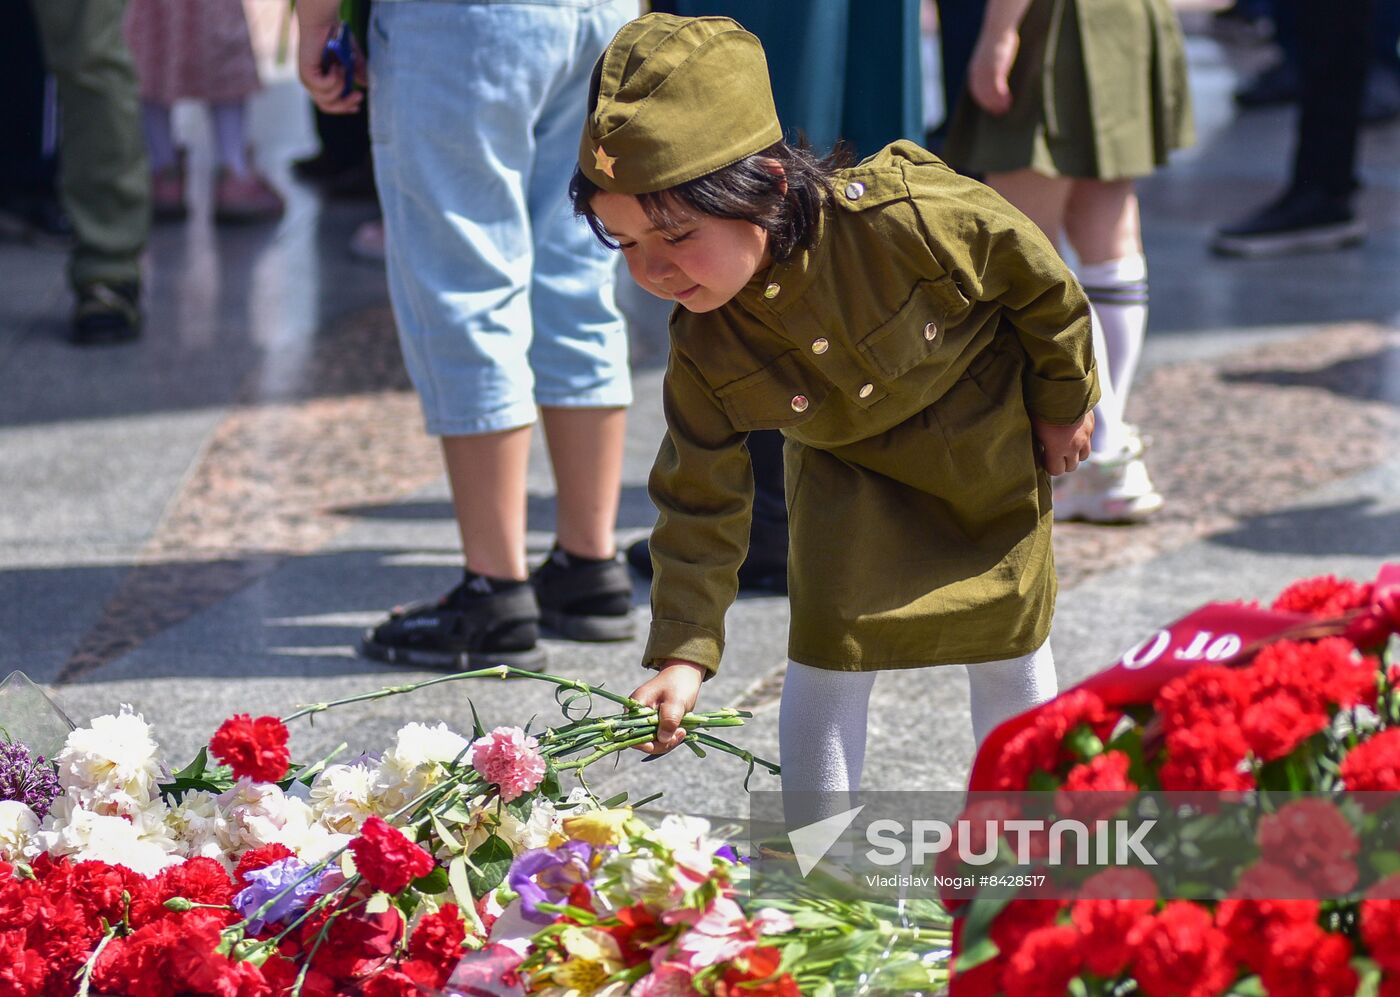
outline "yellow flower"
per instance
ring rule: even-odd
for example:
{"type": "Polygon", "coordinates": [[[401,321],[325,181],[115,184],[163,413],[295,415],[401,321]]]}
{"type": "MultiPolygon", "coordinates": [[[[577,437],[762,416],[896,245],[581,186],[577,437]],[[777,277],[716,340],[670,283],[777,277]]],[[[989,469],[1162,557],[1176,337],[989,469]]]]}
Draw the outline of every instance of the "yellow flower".
{"type": "Polygon", "coordinates": [[[616,984],[606,984],[608,977],[624,967],[617,942],[609,935],[596,929],[569,926],[560,933],[559,940],[569,959],[550,972],[550,980],[563,989],[557,997],[607,997],[615,993],[621,993],[616,984]]]}
{"type": "Polygon", "coordinates": [[[623,808],[593,811],[565,818],[563,823],[566,833],[572,838],[597,847],[619,844],[625,837],[625,826],[632,818],[631,808],[623,808]]]}

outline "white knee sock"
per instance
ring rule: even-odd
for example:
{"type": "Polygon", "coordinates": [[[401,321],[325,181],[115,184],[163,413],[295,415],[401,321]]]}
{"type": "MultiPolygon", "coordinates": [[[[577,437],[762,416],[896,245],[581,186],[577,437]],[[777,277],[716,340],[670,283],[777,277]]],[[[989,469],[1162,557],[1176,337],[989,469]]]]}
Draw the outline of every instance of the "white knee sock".
{"type": "Polygon", "coordinates": [[[799,826],[845,810],[847,801],[859,788],[865,753],[869,699],[877,673],[824,670],[790,661],[787,667],[780,708],[779,727],[781,776],[788,826],[799,826]]]}
{"type": "Polygon", "coordinates": [[[157,173],[175,163],[177,156],[173,133],[171,108],[166,106],[143,100],[141,107],[142,113],[142,127],[147,147],[150,169],[157,173]]]}
{"type": "Polygon", "coordinates": [[[244,175],[249,171],[246,156],[244,117],[244,102],[212,103],[211,110],[219,163],[237,175],[244,175]]]}
{"type": "Polygon", "coordinates": [[[1134,254],[1117,260],[1079,266],[1078,276],[1098,315],[1105,342],[1109,367],[1114,388],[1121,411],[1126,410],[1126,402],[1143,348],[1148,311],[1148,284],[1145,257],[1141,254],[1134,254]]]}
{"type": "Polygon", "coordinates": [[[1091,304],[1091,317],[1093,344],[1101,397],[1094,410],[1095,425],[1091,440],[1091,451],[1095,454],[1108,455],[1115,454],[1122,450],[1128,438],[1121,400],[1115,389],[1109,354],[1098,309],[1091,304]]]}
{"type": "Polygon", "coordinates": [[[1018,658],[966,665],[969,679],[972,724],[975,741],[979,747],[990,731],[1007,719],[1054,697],[1057,693],[1058,685],[1051,649],[1048,641],[1035,651],[1018,658]]]}

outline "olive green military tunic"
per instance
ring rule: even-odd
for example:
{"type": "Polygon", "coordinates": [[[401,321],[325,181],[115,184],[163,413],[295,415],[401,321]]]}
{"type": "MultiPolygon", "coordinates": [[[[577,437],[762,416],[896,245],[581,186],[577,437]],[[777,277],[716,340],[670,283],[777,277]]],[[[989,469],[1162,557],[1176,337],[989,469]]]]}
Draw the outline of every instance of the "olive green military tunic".
{"type": "Polygon", "coordinates": [[[1169,0],[1032,0],[1020,28],[1020,49],[1008,80],[1014,104],[1005,115],[991,115],[980,108],[966,90],[954,112],[943,154],[951,165],[966,172],[980,174],[1031,168],[1048,175],[1111,180],[1144,176],[1166,162],[1170,151],[1192,144],[1193,133],[1185,55],[1179,25],[1169,0]]]}
{"type": "Polygon", "coordinates": [[[734,598],[748,534],[753,486],[744,438],[749,430],[778,427],[786,437],[790,540],[791,658],[814,667],[858,671],[1004,659],[1032,652],[1048,637],[1055,594],[1049,481],[1038,460],[1029,415],[1064,425],[1076,421],[1098,401],[1087,301],[1051,245],[1034,225],[990,189],[956,174],[920,147],[902,141],[838,176],[834,206],[824,213],[816,244],[756,276],[732,301],[710,313],[674,312],[664,394],[667,431],[649,482],[660,515],[650,541],[655,570],[647,664],[678,657],[716,670],[724,647],[724,614],[734,598]]]}

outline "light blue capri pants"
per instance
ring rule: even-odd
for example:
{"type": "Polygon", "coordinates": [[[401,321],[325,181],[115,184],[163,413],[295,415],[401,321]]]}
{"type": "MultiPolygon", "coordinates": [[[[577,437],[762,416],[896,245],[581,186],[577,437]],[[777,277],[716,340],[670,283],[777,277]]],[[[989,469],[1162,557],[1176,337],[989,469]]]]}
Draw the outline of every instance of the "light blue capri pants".
{"type": "Polygon", "coordinates": [[[429,434],[474,436],[533,424],[537,406],[620,407],[631,402],[625,330],[613,298],[616,259],[572,213],[566,189],[576,164],[592,66],[620,26],[637,15],[637,0],[537,0],[533,2],[488,2],[484,0],[376,0],[370,21],[370,115],[375,173],[385,220],[389,290],[405,362],[421,401],[429,434]]]}

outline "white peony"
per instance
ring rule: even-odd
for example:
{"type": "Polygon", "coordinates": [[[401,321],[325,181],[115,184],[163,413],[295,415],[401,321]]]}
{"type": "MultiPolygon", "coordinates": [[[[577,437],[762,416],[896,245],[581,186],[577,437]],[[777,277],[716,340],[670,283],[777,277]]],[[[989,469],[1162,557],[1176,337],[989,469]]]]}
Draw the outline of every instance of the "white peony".
{"type": "Polygon", "coordinates": [[[35,836],[40,827],[40,821],[31,808],[22,802],[7,800],[0,802],[0,860],[15,861],[31,857],[35,849],[35,836]]]}
{"type": "Polygon", "coordinates": [[[368,817],[376,814],[372,801],[375,783],[378,776],[378,771],[366,764],[330,765],[315,779],[310,791],[310,805],[319,823],[331,831],[355,835],[368,817]]]}
{"type": "Polygon", "coordinates": [[[373,802],[377,813],[390,814],[402,808],[442,781],[446,774],[446,766],[459,759],[465,764],[468,741],[442,723],[431,727],[417,723],[411,723],[400,729],[394,747],[383,756],[375,786],[373,802]]]}
{"type": "Polygon", "coordinates": [[[75,861],[99,861],[124,866],[142,875],[151,876],[168,867],[182,862],[178,844],[164,823],[163,805],[156,801],[135,817],[102,814],[82,807],[75,796],[64,795],[56,800],[36,837],[41,848],[56,857],[69,856],[75,861]]]}
{"type": "Polygon", "coordinates": [[[94,719],[89,727],[75,729],[68,736],[64,747],[55,760],[61,786],[88,808],[99,811],[105,803],[124,814],[157,798],[159,781],[166,775],[158,757],[159,749],[151,734],[151,726],[124,704],[119,715],[105,715],[94,719]]]}
{"type": "Polygon", "coordinates": [[[218,799],[226,821],[222,840],[231,860],[236,861],[246,850],[278,842],[289,848],[306,862],[318,861],[349,842],[351,836],[334,832],[318,823],[311,807],[303,800],[288,795],[275,785],[242,779],[218,799]]]}

